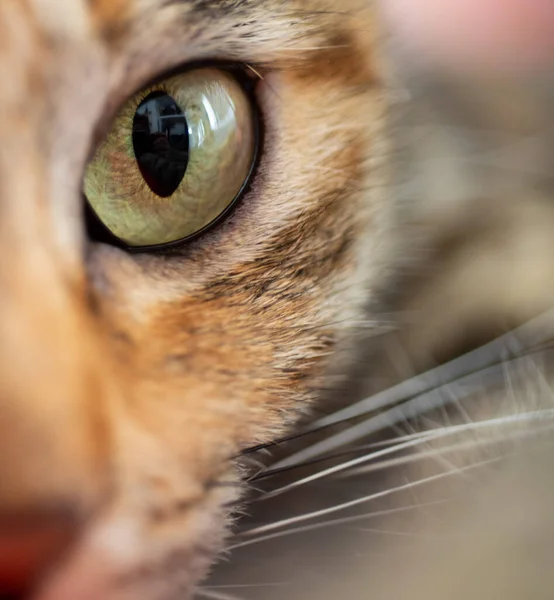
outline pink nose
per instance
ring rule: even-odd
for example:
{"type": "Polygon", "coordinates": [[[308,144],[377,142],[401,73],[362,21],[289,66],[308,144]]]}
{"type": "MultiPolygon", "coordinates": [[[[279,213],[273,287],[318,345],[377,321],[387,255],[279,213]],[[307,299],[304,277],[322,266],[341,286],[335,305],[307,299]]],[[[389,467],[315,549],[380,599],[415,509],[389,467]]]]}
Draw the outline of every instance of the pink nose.
{"type": "Polygon", "coordinates": [[[37,580],[56,560],[73,539],[75,531],[75,523],[71,520],[65,518],[46,516],[38,516],[0,517],[0,599],[7,598],[17,598],[26,594],[36,584],[37,580]]]}

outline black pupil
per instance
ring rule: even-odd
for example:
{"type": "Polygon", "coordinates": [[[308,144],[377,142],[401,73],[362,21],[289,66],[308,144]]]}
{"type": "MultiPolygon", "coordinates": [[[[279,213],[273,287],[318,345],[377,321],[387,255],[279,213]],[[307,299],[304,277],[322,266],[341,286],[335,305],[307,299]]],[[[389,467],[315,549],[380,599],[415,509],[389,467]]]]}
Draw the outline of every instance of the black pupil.
{"type": "Polygon", "coordinates": [[[182,110],[171,96],[163,92],[159,91],[150,94],[139,104],[134,116],[132,137],[134,152],[139,168],[144,179],[152,191],[160,197],[167,197],[174,193],[183,179],[188,163],[189,149],[188,126],[182,110]]]}

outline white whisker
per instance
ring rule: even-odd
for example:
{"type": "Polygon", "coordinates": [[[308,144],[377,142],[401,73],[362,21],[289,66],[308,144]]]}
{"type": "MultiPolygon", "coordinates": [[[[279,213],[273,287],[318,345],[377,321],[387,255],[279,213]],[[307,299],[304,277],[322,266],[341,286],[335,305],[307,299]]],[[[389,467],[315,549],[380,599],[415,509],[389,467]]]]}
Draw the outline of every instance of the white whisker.
{"type": "Polygon", "coordinates": [[[278,587],[291,585],[291,582],[288,581],[284,582],[277,582],[261,583],[239,584],[217,585],[202,586],[203,590],[231,589],[261,588],[266,587],[278,587]]]}
{"type": "Polygon", "coordinates": [[[554,419],[554,408],[513,415],[447,427],[425,432],[424,434],[411,434],[406,441],[347,461],[343,463],[328,468],[271,491],[258,499],[263,500],[277,496],[299,487],[320,479],[333,475],[362,464],[423,443],[463,432],[472,431],[484,428],[495,427],[500,425],[515,424],[527,421],[554,419]]]}
{"type": "Polygon", "coordinates": [[[196,590],[196,596],[206,598],[212,600],[243,600],[239,597],[222,593],[205,588],[200,588],[196,590]]]}
{"type": "MultiPolygon", "coordinates": [[[[503,380],[503,373],[497,364],[473,373],[408,400],[336,434],[330,436],[272,465],[272,469],[282,469],[311,460],[322,455],[335,451],[339,448],[381,431],[398,423],[407,421],[452,402],[457,398],[458,401],[471,396],[481,389],[486,388],[490,389],[500,384],[503,380]],[[452,392],[451,398],[445,397],[444,391],[448,385],[452,392]]],[[[510,361],[514,368],[529,358],[523,355],[510,361]]]]}
{"type": "Polygon", "coordinates": [[[376,511],[369,513],[336,519],[309,525],[303,526],[289,530],[277,532],[240,542],[229,547],[228,550],[233,550],[238,548],[256,543],[260,543],[289,535],[297,534],[335,526],[340,526],[359,521],[393,514],[436,505],[444,502],[442,500],[425,503],[389,509],[376,511]]]}
{"type": "MultiPolygon", "coordinates": [[[[356,469],[353,469],[339,475],[339,478],[348,478],[367,474],[371,472],[388,468],[392,468],[423,460],[427,458],[443,458],[443,454],[475,449],[482,446],[489,446],[495,442],[501,442],[514,441],[531,437],[535,437],[539,434],[554,431],[554,423],[549,425],[518,432],[507,435],[504,433],[493,438],[476,439],[447,446],[438,448],[434,448],[424,452],[420,452],[395,459],[380,462],[374,465],[363,466],[356,469]]],[[[447,461],[449,467],[454,467],[447,461]]]]}
{"type": "Polygon", "coordinates": [[[520,356],[526,349],[546,342],[552,335],[552,325],[554,318],[554,310],[551,310],[520,327],[484,345],[449,362],[410,379],[323,418],[312,424],[313,429],[363,415],[367,412],[386,407],[410,397],[424,392],[496,363],[520,356]]]}
{"type": "MultiPolygon", "coordinates": [[[[394,487],[333,506],[308,513],[289,518],[241,532],[240,536],[252,536],[266,533],[292,525],[344,510],[381,498],[415,487],[424,485],[444,478],[460,472],[497,462],[505,456],[499,456],[494,458],[472,464],[462,468],[455,472],[442,473],[423,478],[415,482],[394,487]]],[[[249,540],[233,546],[230,549],[256,542],[259,538],[253,540],[249,540]]]]}
{"type": "Polygon", "coordinates": [[[362,466],[339,474],[338,478],[346,478],[355,477],[377,471],[392,468],[422,461],[428,458],[436,458],[450,452],[458,452],[467,449],[472,449],[480,445],[487,445],[492,442],[488,439],[487,440],[463,442],[444,447],[436,448],[416,453],[385,461],[381,461],[376,464],[362,466]]]}

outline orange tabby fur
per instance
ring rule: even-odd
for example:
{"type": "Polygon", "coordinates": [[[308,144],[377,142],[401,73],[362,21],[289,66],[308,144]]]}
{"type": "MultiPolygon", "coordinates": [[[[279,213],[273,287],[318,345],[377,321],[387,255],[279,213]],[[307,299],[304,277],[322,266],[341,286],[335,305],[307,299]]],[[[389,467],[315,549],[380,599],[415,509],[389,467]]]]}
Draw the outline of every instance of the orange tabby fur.
{"type": "MultiPolygon", "coordinates": [[[[236,457],[244,448],[275,439],[342,379],[355,355],[351,335],[362,319],[378,324],[380,312],[395,310],[401,344],[420,369],[467,342],[467,334],[488,335],[519,322],[551,305],[551,203],[531,185],[491,188],[470,203],[456,178],[451,186],[437,185],[398,207],[403,193],[387,186],[390,157],[387,106],[373,10],[359,0],[247,0],[1,0],[0,17],[0,299],[0,566],[13,549],[11,535],[53,526],[54,534],[45,533],[47,551],[38,561],[26,600],[168,600],[189,598],[222,547],[240,490],[236,457]],[[261,78],[255,92],[264,124],[263,152],[252,186],[233,213],[215,228],[175,252],[136,255],[87,239],[83,220],[82,175],[122,103],[147,84],[179,66],[206,59],[243,63],[261,78]]],[[[401,544],[385,544],[388,556],[379,577],[364,553],[352,576],[320,584],[311,595],[318,598],[343,596],[346,582],[350,597],[406,598],[483,597],[541,597],[547,574],[519,552],[524,534],[549,526],[550,464],[547,451],[529,474],[524,457],[470,485],[459,479],[454,510],[433,513],[468,537],[450,561],[450,547],[418,540],[407,564],[401,544]],[[538,516],[518,530],[520,503],[538,516]],[[505,557],[512,562],[511,579],[497,577],[505,557]],[[490,568],[474,563],[474,548],[482,548],[490,568]],[[397,576],[399,565],[418,583],[416,589],[397,576]],[[499,505],[505,506],[497,521],[489,519],[499,505]],[[517,551],[507,556],[503,536],[517,551]],[[528,571],[540,580],[526,587],[528,571]]],[[[457,422],[551,406],[549,362],[528,373],[514,395],[509,377],[501,390],[479,390],[477,402],[454,417],[457,422]]],[[[538,128],[533,109],[521,120],[493,105],[492,121],[504,129],[523,122],[521,136],[538,128]]],[[[402,481],[434,473],[441,464],[431,459],[399,473],[402,481]]],[[[447,458],[456,469],[474,464],[481,448],[447,458]]],[[[491,435],[483,455],[493,459],[507,444],[491,435]]],[[[374,343],[372,369],[378,369],[387,344],[374,343]]],[[[439,484],[423,496],[432,502],[449,490],[439,484]]],[[[507,448],[525,457],[530,445],[515,443],[507,448]]],[[[423,530],[418,522],[407,534],[416,537],[423,530]]],[[[416,134],[410,151],[420,152],[416,134]]],[[[435,422],[450,423],[441,411],[435,422]]]]}
{"type": "Polygon", "coordinates": [[[388,270],[387,204],[378,200],[384,176],[382,162],[386,149],[382,137],[385,103],[374,57],[372,16],[355,1],[344,2],[340,14],[332,1],[173,2],[126,0],[5,0],[0,7],[0,75],[3,81],[0,118],[3,146],[0,155],[0,334],[0,452],[2,460],[1,515],[36,515],[61,510],[73,520],[74,543],[33,597],[37,600],[150,600],[188,597],[221,546],[229,502],[236,499],[236,489],[218,484],[236,477],[231,459],[243,448],[275,437],[329,385],[329,357],[343,349],[348,324],[360,318],[363,305],[383,286],[388,270]],[[87,241],[83,231],[81,185],[84,166],[121,103],[152,79],[181,64],[204,59],[225,59],[252,65],[263,79],[256,92],[265,123],[264,153],[252,188],[227,221],[175,254],[135,255],[87,241]]]}

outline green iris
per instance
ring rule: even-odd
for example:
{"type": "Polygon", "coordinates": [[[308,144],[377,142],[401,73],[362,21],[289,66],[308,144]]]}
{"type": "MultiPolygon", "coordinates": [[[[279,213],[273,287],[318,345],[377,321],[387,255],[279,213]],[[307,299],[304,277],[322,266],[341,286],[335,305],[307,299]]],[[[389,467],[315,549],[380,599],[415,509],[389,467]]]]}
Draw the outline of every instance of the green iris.
{"type": "Polygon", "coordinates": [[[87,168],[84,183],[84,192],[94,212],[112,234],[129,246],[137,247],[159,245],[178,241],[193,235],[212,223],[230,206],[240,193],[249,177],[256,154],[256,122],[251,100],[237,81],[229,72],[212,68],[201,68],[175,76],[145,90],[127,102],[116,119],[111,131],[87,168]]]}

